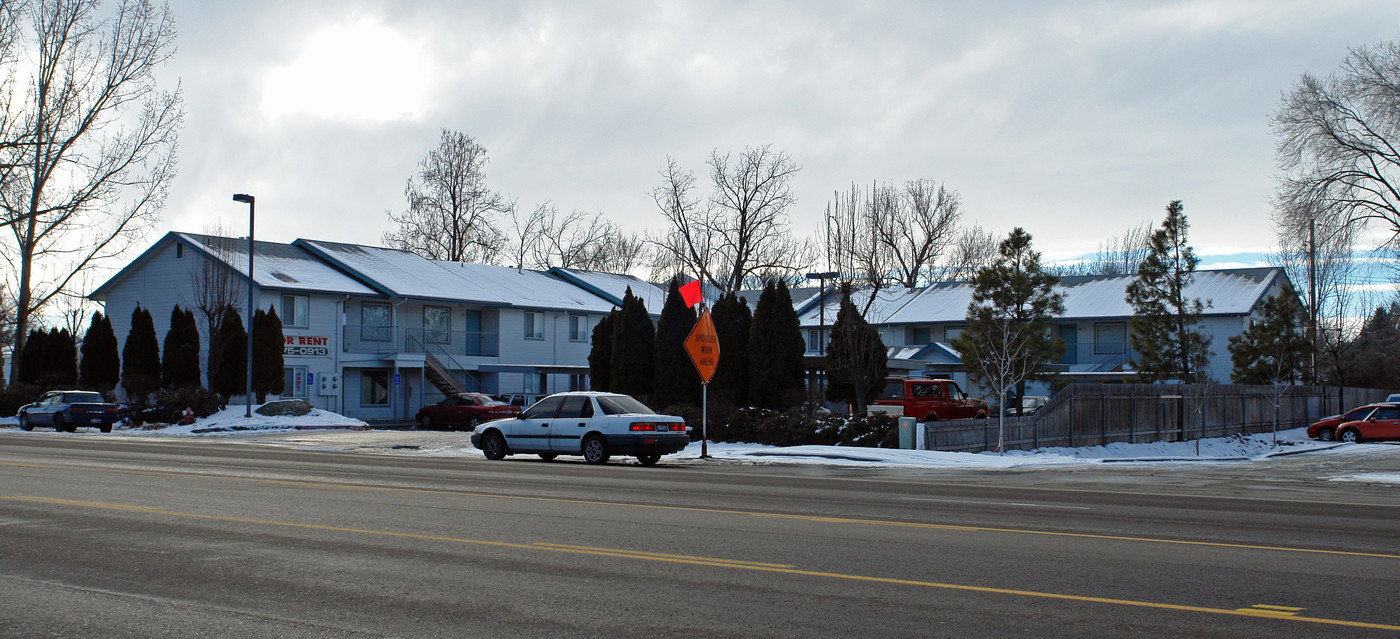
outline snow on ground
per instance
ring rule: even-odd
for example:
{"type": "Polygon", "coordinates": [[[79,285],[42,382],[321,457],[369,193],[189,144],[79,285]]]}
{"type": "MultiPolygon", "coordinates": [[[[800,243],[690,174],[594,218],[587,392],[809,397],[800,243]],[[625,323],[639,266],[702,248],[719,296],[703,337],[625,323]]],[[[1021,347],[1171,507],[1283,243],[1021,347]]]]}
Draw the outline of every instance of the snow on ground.
{"type": "MultiPolygon", "coordinates": [[[[1298,453],[1319,453],[1333,455],[1381,451],[1400,451],[1400,447],[1390,444],[1345,444],[1318,442],[1308,439],[1303,428],[1277,432],[1188,441],[1040,449],[1028,451],[965,453],[828,446],[779,447],[755,444],[709,443],[703,448],[712,459],[755,464],[804,464],[872,468],[1023,469],[1114,464],[1250,463],[1298,453]]],[[[110,436],[83,429],[79,431],[103,437],[230,437],[309,450],[336,450],[383,454],[446,457],[481,457],[466,433],[406,431],[331,432],[367,429],[365,422],[322,410],[300,417],[269,417],[256,414],[247,419],[244,406],[232,406],[192,425],[129,429],[118,427],[110,436]]],[[[1400,484],[1400,473],[1365,473],[1333,477],[1331,481],[1400,484]]],[[[701,463],[702,445],[698,442],[665,459],[675,463],[701,463]]],[[[18,431],[14,417],[0,419],[0,429],[18,431]]]]}

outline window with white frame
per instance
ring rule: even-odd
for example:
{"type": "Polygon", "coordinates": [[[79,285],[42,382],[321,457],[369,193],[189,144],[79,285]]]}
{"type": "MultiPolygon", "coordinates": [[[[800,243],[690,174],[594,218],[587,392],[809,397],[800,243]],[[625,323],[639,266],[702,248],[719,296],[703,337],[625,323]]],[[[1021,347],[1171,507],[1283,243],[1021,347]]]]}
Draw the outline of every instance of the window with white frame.
{"type": "Polygon", "coordinates": [[[361,339],[368,341],[391,341],[392,336],[391,307],[387,304],[364,302],[361,306],[361,339]]]}
{"type": "Polygon", "coordinates": [[[386,369],[366,369],[361,372],[361,395],[360,402],[362,406],[389,406],[389,393],[390,371],[386,369]]]}
{"type": "Polygon", "coordinates": [[[290,328],[307,328],[309,324],[309,297],[305,295],[299,295],[283,294],[281,298],[280,318],[284,326],[290,328]]]}
{"type": "Polygon", "coordinates": [[[524,312],[524,338],[532,340],[540,340],[544,339],[544,313],[538,312],[524,312]]]}
{"type": "Polygon", "coordinates": [[[589,341],[590,337],[588,333],[588,317],[580,315],[569,315],[570,341],[575,342],[585,342],[589,341]]]}
{"type": "Polygon", "coordinates": [[[451,342],[451,311],[448,307],[427,306],[423,307],[423,325],[425,342],[432,344],[445,344],[451,342]]]}

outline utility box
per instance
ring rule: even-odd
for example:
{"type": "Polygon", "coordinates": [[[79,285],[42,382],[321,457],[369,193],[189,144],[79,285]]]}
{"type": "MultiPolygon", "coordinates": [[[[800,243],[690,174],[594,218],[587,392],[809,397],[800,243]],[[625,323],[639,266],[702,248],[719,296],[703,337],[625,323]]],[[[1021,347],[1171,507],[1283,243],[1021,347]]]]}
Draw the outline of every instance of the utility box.
{"type": "Polygon", "coordinates": [[[340,379],[339,375],[328,373],[318,373],[318,394],[322,396],[338,396],[340,393],[340,379]]]}
{"type": "Polygon", "coordinates": [[[916,436],[915,432],[918,426],[916,418],[912,417],[901,417],[898,419],[899,439],[899,447],[902,449],[914,449],[916,444],[916,436]]]}

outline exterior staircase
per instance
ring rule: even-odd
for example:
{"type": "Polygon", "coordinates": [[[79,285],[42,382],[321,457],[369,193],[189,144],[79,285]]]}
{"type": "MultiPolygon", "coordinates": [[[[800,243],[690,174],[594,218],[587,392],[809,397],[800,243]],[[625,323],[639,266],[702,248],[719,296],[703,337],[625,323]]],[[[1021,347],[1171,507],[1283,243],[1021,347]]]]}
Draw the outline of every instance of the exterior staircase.
{"type": "Polygon", "coordinates": [[[426,379],[443,394],[448,396],[468,391],[431,352],[425,352],[425,366],[424,371],[426,379]]]}

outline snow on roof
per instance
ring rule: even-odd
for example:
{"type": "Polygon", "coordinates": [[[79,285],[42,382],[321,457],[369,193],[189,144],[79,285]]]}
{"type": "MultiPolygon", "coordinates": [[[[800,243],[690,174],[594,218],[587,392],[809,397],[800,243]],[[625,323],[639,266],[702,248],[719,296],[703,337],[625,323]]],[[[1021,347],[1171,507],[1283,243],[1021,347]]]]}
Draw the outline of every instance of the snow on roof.
{"type": "Polygon", "coordinates": [[[649,315],[659,315],[663,309],[668,290],[630,275],[556,267],[548,271],[552,274],[583,288],[590,290],[613,305],[620,305],[626,291],[630,287],[634,296],[641,298],[649,315]]]}
{"type": "MultiPolygon", "coordinates": [[[[897,316],[902,308],[918,298],[923,291],[916,289],[894,288],[896,289],[881,289],[864,317],[870,324],[883,324],[896,323],[891,318],[897,316]]],[[[800,325],[804,327],[817,327],[824,322],[828,326],[833,323],[839,310],[841,297],[839,293],[828,293],[821,304],[813,304],[799,318],[800,325]],[[822,310],[825,306],[824,317],[822,310]]],[[[852,302],[858,309],[863,308],[870,298],[870,289],[864,289],[852,292],[852,302]]]]}
{"type": "Polygon", "coordinates": [[[434,262],[446,270],[456,272],[458,276],[470,280],[473,284],[502,292],[508,299],[508,305],[516,307],[582,311],[601,313],[608,313],[614,306],[612,302],[562,279],[556,278],[545,272],[507,267],[465,263],[434,262]]]}
{"type": "MultiPolygon", "coordinates": [[[[376,295],[375,291],[300,248],[289,244],[254,241],[254,280],[259,287],[275,289],[361,295],[376,295]]],[[[246,277],[248,263],[247,256],[247,241],[192,233],[174,233],[192,247],[222,261],[238,273],[246,277]]]]}
{"type": "MultiPolygon", "coordinates": [[[[1266,294],[1281,274],[1278,268],[1247,268],[1197,271],[1186,291],[1187,298],[1198,298],[1209,303],[1205,315],[1244,315],[1251,312],[1256,302],[1266,294]]],[[[1062,278],[1057,290],[1065,295],[1066,311],[1061,319],[1119,318],[1132,317],[1133,309],[1126,299],[1126,290],[1134,276],[1072,276],[1062,278]]],[[[918,296],[881,323],[887,324],[954,323],[963,321],[972,296],[972,288],[970,282],[948,282],[926,287],[918,296]]]]}
{"type": "Polygon", "coordinates": [[[377,247],[312,240],[298,239],[292,244],[305,248],[354,274],[385,294],[403,298],[466,301],[492,305],[509,306],[513,291],[478,282],[455,269],[407,251],[377,247]]]}

